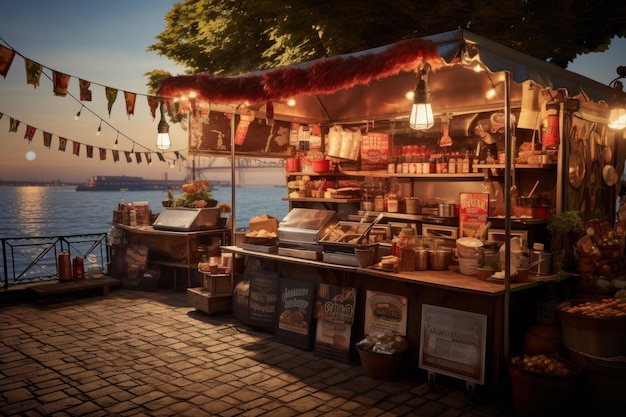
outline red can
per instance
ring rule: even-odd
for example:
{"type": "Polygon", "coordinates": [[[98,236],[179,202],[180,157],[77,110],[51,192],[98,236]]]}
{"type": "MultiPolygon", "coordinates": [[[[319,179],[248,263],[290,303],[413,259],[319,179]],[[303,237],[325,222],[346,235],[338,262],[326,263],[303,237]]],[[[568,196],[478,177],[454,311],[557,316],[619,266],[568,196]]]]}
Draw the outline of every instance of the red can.
{"type": "Polygon", "coordinates": [[[286,161],[286,168],[287,172],[299,172],[300,168],[299,167],[299,160],[296,158],[287,158],[286,161]]]}

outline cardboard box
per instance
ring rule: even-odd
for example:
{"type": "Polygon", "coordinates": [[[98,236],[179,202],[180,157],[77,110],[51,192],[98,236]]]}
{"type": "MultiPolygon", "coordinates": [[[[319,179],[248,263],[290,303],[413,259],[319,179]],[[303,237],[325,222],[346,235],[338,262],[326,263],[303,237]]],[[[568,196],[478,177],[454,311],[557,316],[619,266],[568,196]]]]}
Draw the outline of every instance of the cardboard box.
{"type": "Polygon", "coordinates": [[[210,293],[209,290],[202,288],[187,288],[187,298],[188,304],[196,309],[209,314],[226,311],[230,309],[232,295],[221,295],[215,296],[210,293]]]}
{"type": "Polygon", "coordinates": [[[380,133],[369,133],[363,135],[361,145],[361,170],[387,170],[390,151],[390,142],[388,134],[380,133]]]}
{"type": "Polygon", "coordinates": [[[249,222],[249,227],[250,231],[256,231],[265,230],[269,232],[277,232],[278,228],[278,219],[272,216],[265,214],[266,215],[257,216],[253,217],[249,222]]]}

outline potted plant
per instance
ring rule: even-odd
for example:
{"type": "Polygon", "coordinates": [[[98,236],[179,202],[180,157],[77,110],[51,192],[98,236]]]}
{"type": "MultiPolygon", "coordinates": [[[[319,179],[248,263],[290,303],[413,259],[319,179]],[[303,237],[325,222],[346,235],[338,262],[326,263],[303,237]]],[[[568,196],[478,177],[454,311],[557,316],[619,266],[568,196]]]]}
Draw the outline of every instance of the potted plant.
{"type": "Polygon", "coordinates": [[[574,256],[574,246],[579,236],[584,230],[584,223],[578,210],[569,210],[551,216],[548,221],[547,229],[552,236],[551,246],[554,258],[555,271],[574,271],[576,268],[576,260],[574,256]]]}

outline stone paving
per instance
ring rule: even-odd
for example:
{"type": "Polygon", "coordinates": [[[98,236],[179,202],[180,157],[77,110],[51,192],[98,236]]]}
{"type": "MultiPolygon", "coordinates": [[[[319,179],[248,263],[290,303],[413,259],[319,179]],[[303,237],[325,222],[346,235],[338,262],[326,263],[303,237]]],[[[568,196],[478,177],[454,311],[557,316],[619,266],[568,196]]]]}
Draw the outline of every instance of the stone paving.
{"type": "Polygon", "coordinates": [[[119,289],[106,296],[62,300],[44,305],[25,303],[0,305],[0,416],[266,416],[277,417],[300,416],[381,416],[504,417],[516,415],[509,403],[482,399],[478,391],[470,398],[463,389],[448,384],[427,384],[423,380],[404,378],[392,381],[384,381],[364,376],[360,364],[345,364],[275,341],[272,335],[249,328],[227,313],[208,315],[187,306],[186,292],[166,290],[147,292],[119,289]]]}

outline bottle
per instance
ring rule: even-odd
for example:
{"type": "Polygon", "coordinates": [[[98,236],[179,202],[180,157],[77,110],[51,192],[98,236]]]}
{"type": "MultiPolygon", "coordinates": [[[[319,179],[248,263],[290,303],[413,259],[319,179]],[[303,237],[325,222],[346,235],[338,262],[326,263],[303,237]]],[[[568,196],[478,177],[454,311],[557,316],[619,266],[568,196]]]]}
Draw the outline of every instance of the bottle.
{"type": "Polygon", "coordinates": [[[452,173],[450,174],[456,173],[456,160],[454,154],[451,154],[448,163],[448,173],[452,173]]]}
{"type": "Polygon", "coordinates": [[[380,194],[376,196],[374,202],[374,211],[381,212],[385,211],[384,210],[384,199],[382,195],[383,194],[380,194]]]}
{"type": "Polygon", "coordinates": [[[470,171],[470,166],[469,151],[466,151],[462,161],[462,173],[469,173],[470,171]]]}
{"type": "Polygon", "coordinates": [[[388,173],[392,174],[395,173],[396,166],[395,157],[390,157],[388,163],[388,173]]]}
{"type": "Polygon", "coordinates": [[[387,211],[391,213],[397,213],[399,210],[399,200],[398,196],[394,191],[390,191],[387,195],[387,211]]]}
{"type": "Polygon", "coordinates": [[[527,268],[530,262],[530,253],[527,240],[523,240],[522,243],[522,251],[520,259],[520,263],[519,267],[523,269],[527,268]]]}

